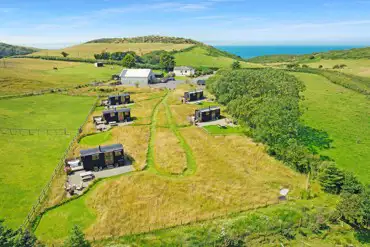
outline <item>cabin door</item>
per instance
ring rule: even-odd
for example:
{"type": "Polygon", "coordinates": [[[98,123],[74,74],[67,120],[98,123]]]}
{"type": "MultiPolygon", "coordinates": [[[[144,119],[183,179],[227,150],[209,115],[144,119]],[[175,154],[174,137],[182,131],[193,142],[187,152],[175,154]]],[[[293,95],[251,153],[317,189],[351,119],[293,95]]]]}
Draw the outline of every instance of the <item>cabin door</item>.
{"type": "Polygon", "coordinates": [[[211,119],[214,120],[216,119],[216,113],[214,110],[211,114],[211,119]]]}
{"type": "Polygon", "coordinates": [[[122,122],[124,121],[124,113],[123,112],[119,112],[118,115],[119,121],[122,122]]]}
{"type": "Polygon", "coordinates": [[[108,167],[108,165],[113,165],[114,163],[114,159],[113,152],[108,152],[104,154],[105,162],[105,163],[108,167]]]}

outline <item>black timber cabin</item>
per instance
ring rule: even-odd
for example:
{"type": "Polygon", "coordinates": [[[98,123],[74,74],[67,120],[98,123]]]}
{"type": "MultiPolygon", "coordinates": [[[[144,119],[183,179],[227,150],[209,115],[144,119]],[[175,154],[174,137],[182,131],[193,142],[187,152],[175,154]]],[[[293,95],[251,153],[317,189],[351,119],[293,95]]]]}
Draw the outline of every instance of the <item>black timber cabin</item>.
{"type": "Polygon", "coordinates": [[[204,90],[195,90],[197,91],[186,92],[184,93],[184,97],[185,101],[194,101],[199,100],[204,98],[203,91],[204,90]]]}
{"type": "Polygon", "coordinates": [[[126,93],[122,94],[116,95],[112,95],[108,96],[108,104],[111,105],[116,105],[129,104],[130,102],[130,94],[126,93]]]}
{"type": "Polygon", "coordinates": [[[112,122],[126,122],[131,120],[130,109],[131,108],[122,108],[118,109],[114,109],[103,111],[103,118],[107,123],[112,122]]]}
{"type": "Polygon", "coordinates": [[[105,168],[109,166],[119,166],[124,165],[124,150],[122,144],[115,144],[107,146],[100,146],[96,148],[88,149],[80,151],[80,156],[82,164],[83,164],[84,170],[89,171],[95,170],[101,168],[105,168]]]}
{"type": "Polygon", "coordinates": [[[214,107],[210,107],[201,109],[195,111],[195,121],[198,122],[204,122],[218,120],[220,117],[220,107],[216,106],[212,106],[214,107]]]}

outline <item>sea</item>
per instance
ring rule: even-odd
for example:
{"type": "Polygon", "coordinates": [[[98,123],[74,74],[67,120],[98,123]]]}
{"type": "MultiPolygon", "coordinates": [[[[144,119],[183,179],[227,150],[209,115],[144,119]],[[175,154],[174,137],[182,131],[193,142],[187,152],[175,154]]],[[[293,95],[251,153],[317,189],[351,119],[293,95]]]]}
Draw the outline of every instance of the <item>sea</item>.
{"type": "Polygon", "coordinates": [[[328,46],[251,46],[224,45],[220,46],[214,46],[217,48],[225,51],[239,56],[246,59],[251,58],[258,56],[271,55],[278,55],[285,54],[294,55],[309,54],[317,52],[325,52],[333,50],[342,50],[346,49],[359,48],[364,46],[348,46],[350,45],[342,46],[335,45],[331,46],[327,45],[328,46]]]}

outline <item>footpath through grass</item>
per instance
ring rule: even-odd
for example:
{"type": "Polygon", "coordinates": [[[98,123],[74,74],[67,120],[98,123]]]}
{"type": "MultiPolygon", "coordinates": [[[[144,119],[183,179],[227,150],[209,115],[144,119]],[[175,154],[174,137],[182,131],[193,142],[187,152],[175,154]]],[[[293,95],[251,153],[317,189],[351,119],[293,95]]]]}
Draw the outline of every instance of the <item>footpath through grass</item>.
{"type": "Polygon", "coordinates": [[[304,122],[309,126],[327,132],[333,141],[331,148],[320,152],[322,155],[326,155],[335,160],[339,167],[343,168],[356,174],[361,181],[368,184],[370,183],[370,121],[370,104],[369,100],[366,96],[332,83],[324,77],[315,74],[297,73],[292,73],[298,78],[304,82],[306,86],[306,90],[304,93],[305,99],[302,105],[306,110],[303,116],[304,122]]]}
{"type": "Polygon", "coordinates": [[[13,135],[5,134],[0,134],[0,155],[2,162],[0,173],[0,218],[5,219],[6,224],[15,228],[21,224],[39,195],[43,187],[45,186],[63,153],[79,127],[82,123],[96,98],[84,97],[74,97],[55,94],[56,95],[45,95],[29,97],[0,100],[0,128],[38,128],[42,129],[47,128],[58,128],[62,129],[67,128],[70,135],[55,134],[49,135],[45,133],[39,135],[17,134],[13,135]]]}

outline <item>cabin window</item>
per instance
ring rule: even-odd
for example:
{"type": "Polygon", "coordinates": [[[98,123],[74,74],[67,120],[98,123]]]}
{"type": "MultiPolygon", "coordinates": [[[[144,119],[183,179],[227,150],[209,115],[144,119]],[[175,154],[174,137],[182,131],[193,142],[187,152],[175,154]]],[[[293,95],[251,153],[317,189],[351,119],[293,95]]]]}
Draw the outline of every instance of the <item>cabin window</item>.
{"type": "Polygon", "coordinates": [[[115,113],[113,111],[111,114],[110,112],[110,117],[115,117],[115,113]]]}
{"type": "Polygon", "coordinates": [[[119,96],[116,96],[115,99],[118,100],[119,100],[119,96]]]}
{"type": "Polygon", "coordinates": [[[209,114],[210,116],[210,112],[206,112],[207,117],[209,114]]]}
{"type": "Polygon", "coordinates": [[[122,154],[122,152],[120,151],[115,151],[114,154],[115,157],[121,156],[122,154]]]}
{"type": "Polygon", "coordinates": [[[92,156],[92,160],[95,160],[93,161],[98,160],[99,160],[99,154],[93,154],[92,156]]]}
{"type": "Polygon", "coordinates": [[[130,113],[129,112],[125,112],[125,116],[129,116],[130,113]]]}
{"type": "Polygon", "coordinates": [[[185,70],[185,73],[187,73],[187,70],[185,70]]]}

